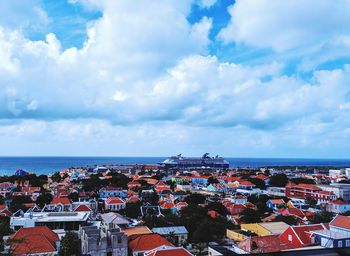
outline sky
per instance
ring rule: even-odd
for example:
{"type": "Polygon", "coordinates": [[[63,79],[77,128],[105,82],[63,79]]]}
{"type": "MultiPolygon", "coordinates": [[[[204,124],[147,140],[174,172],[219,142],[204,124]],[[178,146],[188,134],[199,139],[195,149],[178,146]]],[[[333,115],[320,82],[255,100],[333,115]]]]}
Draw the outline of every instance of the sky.
{"type": "Polygon", "coordinates": [[[279,1],[263,0],[66,0],[14,0],[0,2],[0,156],[168,156],[181,153],[192,156],[201,155],[206,152],[233,157],[350,158],[350,15],[350,1],[314,0],[279,1]]]}

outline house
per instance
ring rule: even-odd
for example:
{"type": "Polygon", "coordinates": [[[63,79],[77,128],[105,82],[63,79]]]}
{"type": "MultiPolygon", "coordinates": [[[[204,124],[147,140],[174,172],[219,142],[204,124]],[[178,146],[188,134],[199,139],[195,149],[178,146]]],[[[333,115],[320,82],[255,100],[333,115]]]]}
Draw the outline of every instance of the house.
{"type": "Polygon", "coordinates": [[[175,204],[175,209],[176,207],[177,211],[180,211],[189,205],[185,202],[179,202],[175,204]]]}
{"type": "Polygon", "coordinates": [[[293,245],[289,243],[281,242],[278,236],[276,235],[267,235],[269,236],[255,237],[250,237],[242,241],[237,243],[237,245],[234,245],[235,249],[235,252],[241,254],[252,254],[269,253],[278,252],[282,250],[285,250],[293,248],[293,245]]]}
{"type": "Polygon", "coordinates": [[[165,246],[161,246],[149,251],[144,254],[146,256],[181,256],[193,256],[193,254],[192,254],[184,248],[183,247],[165,246]]]}
{"type": "Polygon", "coordinates": [[[101,214],[102,221],[103,225],[109,228],[119,227],[122,228],[129,226],[130,222],[130,221],[121,215],[117,213],[113,212],[108,212],[110,213],[101,214]]]}
{"type": "Polygon", "coordinates": [[[163,210],[169,210],[173,213],[175,213],[177,210],[174,203],[169,200],[168,200],[164,202],[160,205],[160,208],[163,210]]]}
{"type": "Polygon", "coordinates": [[[99,197],[103,199],[110,197],[115,197],[126,198],[127,196],[127,191],[123,190],[122,188],[116,187],[105,187],[107,188],[102,188],[99,192],[99,197]]]}
{"type": "Polygon", "coordinates": [[[245,190],[251,190],[255,188],[255,185],[252,183],[248,181],[243,181],[239,183],[238,189],[245,190]]]}
{"type": "Polygon", "coordinates": [[[201,185],[206,185],[208,183],[208,179],[213,176],[193,176],[191,180],[192,184],[201,185]]]}
{"type": "Polygon", "coordinates": [[[86,224],[90,216],[90,212],[46,212],[42,211],[38,212],[33,210],[31,210],[25,213],[23,211],[19,210],[11,216],[10,221],[10,229],[17,230],[23,227],[27,227],[46,226],[53,230],[54,229],[77,230],[79,229],[79,225],[83,225],[86,224]]]}
{"type": "Polygon", "coordinates": [[[126,205],[125,201],[118,197],[110,197],[106,199],[104,203],[105,205],[105,210],[114,211],[118,211],[122,209],[125,209],[126,205]]]}
{"type": "Polygon", "coordinates": [[[313,235],[312,231],[321,230],[327,230],[328,228],[329,227],[323,224],[313,224],[315,225],[310,225],[292,226],[285,230],[279,237],[281,241],[285,243],[289,243],[293,244],[296,248],[299,248],[309,246],[317,243],[315,239],[315,235],[313,235]]]}
{"type": "Polygon", "coordinates": [[[216,192],[220,193],[227,192],[229,188],[227,187],[229,186],[219,183],[215,184],[211,184],[208,186],[207,187],[207,191],[216,192]]]}
{"type": "Polygon", "coordinates": [[[247,203],[248,199],[247,201],[247,197],[240,195],[235,195],[237,196],[233,196],[230,198],[225,198],[228,200],[232,202],[232,203],[239,204],[243,204],[247,203]]]}
{"type": "Polygon", "coordinates": [[[47,227],[43,226],[41,227],[21,228],[14,234],[10,236],[11,240],[10,244],[11,250],[14,255],[55,255],[59,252],[60,243],[58,235],[47,227]]]}
{"type": "Polygon", "coordinates": [[[132,227],[124,228],[123,231],[129,238],[131,236],[134,235],[149,234],[154,233],[146,226],[135,226],[137,227],[132,227]]]}
{"type": "Polygon", "coordinates": [[[339,213],[343,213],[349,211],[350,211],[350,204],[345,202],[346,201],[340,200],[336,200],[332,201],[327,204],[326,205],[326,210],[330,212],[339,213]]]}
{"type": "Polygon", "coordinates": [[[326,203],[336,199],[336,195],[333,192],[329,191],[324,191],[319,187],[315,185],[311,184],[300,184],[296,185],[291,183],[286,186],[285,195],[286,197],[293,198],[299,198],[304,199],[311,198],[317,200],[318,203],[326,203]]]}
{"type": "Polygon", "coordinates": [[[265,185],[269,185],[269,177],[265,175],[260,173],[261,174],[259,174],[255,176],[253,176],[253,177],[261,180],[265,182],[264,183],[265,185]]]}
{"type": "Polygon", "coordinates": [[[96,226],[81,226],[79,230],[79,234],[81,241],[81,251],[83,255],[100,255],[123,256],[128,256],[128,238],[126,234],[117,226],[104,228],[96,226]]]}
{"type": "Polygon", "coordinates": [[[240,213],[245,209],[246,209],[246,206],[242,204],[232,204],[229,206],[228,207],[229,212],[233,215],[236,215],[240,213]]]}
{"type": "Polygon", "coordinates": [[[60,211],[70,211],[72,206],[72,201],[67,197],[54,197],[51,202],[50,204],[52,207],[56,207],[60,208],[60,211]]]}
{"type": "Polygon", "coordinates": [[[329,248],[335,248],[350,247],[350,217],[346,216],[338,215],[329,223],[329,231],[328,229],[324,230],[316,230],[311,233],[316,236],[316,240],[320,243],[321,246],[329,248]]]}
{"type": "Polygon", "coordinates": [[[281,208],[285,206],[285,203],[283,199],[271,199],[266,202],[267,207],[268,207],[273,210],[276,210],[281,208]]]}
{"type": "Polygon", "coordinates": [[[275,235],[279,235],[284,232],[284,231],[290,227],[289,225],[283,222],[269,222],[265,223],[255,223],[245,224],[241,224],[241,229],[245,231],[249,231],[258,235],[258,236],[275,235]]]}
{"type": "Polygon", "coordinates": [[[131,255],[135,256],[144,255],[144,253],[157,248],[161,246],[174,246],[170,242],[160,235],[158,234],[144,234],[140,235],[133,235],[129,237],[129,241],[128,246],[131,252],[131,255]]]}
{"type": "Polygon", "coordinates": [[[155,233],[159,234],[168,239],[173,238],[174,240],[173,242],[176,244],[183,244],[187,242],[188,237],[188,233],[187,229],[183,226],[174,226],[170,227],[160,227],[154,228],[152,229],[153,233],[155,233]]]}
{"type": "Polygon", "coordinates": [[[141,187],[141,184],[137,181],[132,181],[128,183],[127,184],[128,188],[130,189],[137,188],[141,187]]]}

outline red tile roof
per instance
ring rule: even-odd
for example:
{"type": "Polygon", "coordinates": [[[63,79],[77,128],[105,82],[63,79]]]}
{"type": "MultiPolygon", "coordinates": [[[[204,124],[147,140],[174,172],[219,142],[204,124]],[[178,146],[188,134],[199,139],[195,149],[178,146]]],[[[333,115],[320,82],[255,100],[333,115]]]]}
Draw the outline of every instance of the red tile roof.
{"type": "Polygon", "coordinates": [[[11,246],[14,254],[17,255],[30,254],[47,253],[56,251],[56,242],[59,241],[58,235],[51,230],[45,226],[41,226],[43,227],[22,228],[15,233],[15,234],[11,236],[12,240],[19,242],[14,242],[11,246]]]}
{"type": "Polygon", "coordinates": [[[283,199],[272,199],[269,201],[273,204],[278,204],[276,205],[284,204],[285,203],[283,199]]]}
{"type": "Polygon", "coordinates": [[[157,248],[146,253],[145,252],[145,256],[192,256],[192,254],[185,249],[181,247],[175,247],[164,246],[157,248]]]}
{"type": "Polygon", "coordinates": [[[341,205],[345,204],[347,203],[341,200],[335,200],[330,202],[334,204],[341,205]]]}
{"type": "Polygon", "coordinates": [[[248,181],[243,181],[238,184],[241,186],[256,186],[254,184],[248,181]]]}
{"type": "Polygon", "coordinates": [[[118,197],[110,197],[106,199],[105,203],[108,204],[124,204],[125,202],[121,199],[118,197]]]}
{"type": "Polygon", "coordinates": [[[350,217],[341,215],[337,215],[329,224],[329,225],[337,227],[346,229],[350,229],[350,217]]]}
{"type": "Polygon", "coordinates": [[[164,202],[160,207],[164,209],[171,209],[175,207],[174,203],[170,202],[164,202]]]}
{"type": "Polygon", "coordinates": [[[145,234],[141,235],[133,235],[129,237],[129,241],[128,246],[133,252],[139,252],[148,251],[153,249],[164,245],[169,246],[173,246],[170,242],[158,234],[145,234]]]}
{"type": "Polygon", "coordinates": [[[311,244],[311,240],[312,234],[309,232],[313,231],[326,229],[326,227],[321,224],[318,224],[314,225],[296,226],[291,227],[297,235],[303,244],[306,245],[311,244]]]}
{"type": "Polygon", "coordinates": [[[127,200],[128,203],[135,203],[140,201],[138,197],[132,196],[133,197],[129,197],[127,200]]]}
{"type": "Polygon", "coordinates": [[[74,211],[77,212],[83,212],[92,211],[91,208],[90,208],[86,205],[84,204],[79,205],[78,207],[76,207],[74,211]]]}

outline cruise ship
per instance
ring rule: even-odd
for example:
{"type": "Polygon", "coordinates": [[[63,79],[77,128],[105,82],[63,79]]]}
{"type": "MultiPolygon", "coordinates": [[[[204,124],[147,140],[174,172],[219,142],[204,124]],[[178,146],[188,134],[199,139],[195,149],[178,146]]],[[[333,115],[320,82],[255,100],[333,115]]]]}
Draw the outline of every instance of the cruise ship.
{"type": "Polygon", "coordinates": [[[217,156],[215,157],[210,157],[209,153],[205,153],[202,157],[184,157],[180,154],[176,156],[173,156],[167,159],[163,162],[162,163],[165,167],[170,168],[217,168],[224,169],[229,168],[229,163],[222,157],[217,156]]]}

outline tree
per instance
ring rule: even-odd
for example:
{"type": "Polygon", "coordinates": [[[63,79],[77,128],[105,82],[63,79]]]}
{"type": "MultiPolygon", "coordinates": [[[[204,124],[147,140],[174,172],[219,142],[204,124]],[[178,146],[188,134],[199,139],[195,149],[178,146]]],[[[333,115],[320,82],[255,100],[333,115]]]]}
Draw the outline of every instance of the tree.
{"type": "Polygon", "coordinates": [[[205,196],[197,193],[193,193],[195,194],[192,194],[186,197],[185,200],[188,204],[195,204],[193,205],[204,204],[205,202],[205,196]]]}
{"type": "Polygon", "coordinates": [[[305,203],[310,206],[313,207],[315,207],[317,204],[317,200],[313,199],[315,198],[308,197],[305,199],[305,203]]]}
{"type": "Polygon", "coordinates": [[[48,193],[43,193],[41,194],[37,197],[36,204],[40,207],[42,208],[43,207],[47,204],[50,204],[53,198],[52,194],[48,193]]]}
{"type": "Polygon", "coordinates": [[[141,216],[141,210],[140,212],[141,203],[139,202],[135,202],[133,203],[126,203],[125,214],[127,217],[136,219],[137,217],[141,216]]]}
{"type": "Polygon", "coordinates": [[[315,181],[312,179],[297,177],[299,178],[295,178],[291,179],[291,183],[292,182],[295,184],[315,184],[315,181]]]}
{"type": "Polygon", "coordinates": [[[240,219],[245,223],[257,223],[261,222],[261,220],[258,212],[250,208],[245,208],[240,214],[240,219]]]}
{"type": "Polygon", "coordinates": [[[62,179],[59,172],[55,172],[51,177],[51,180],[54,182],[60,182],[62,179]]]}
{"type": "Polygon", "coordinates": [[[330,212],[325,211],[321,211],[323,212],[317,213],[314,214],[312,219],[311,222],[313,224],[325,223],[329,223],[332,219],[334,216],[334,214],[330,212]]]}
{"type": "Polygon", "coordinates": [[[81,255],[81,249],[80,240],[77,234],[73,232],[69,231],[68,231],[62,239],[60,248],[59,255],[66,256],[76,256],[81,255]]]}
{"type": "Polygon", "coordinates": [[[287,184],[289,180],[287,176],[285,174],[281,173],[282,174],[276,174],[270,177],[269,185],[275,187],[285,187],[287,184]]]}
{"type": "Polygon", "coordinates": [[[79,201],[79,193],[77,192],[73,192],[69,194],[68,197],[71,201],[75,202],[79,201]]]}
{"type": "Polygon", "coordinates": [[[247,180],[254,184],[257,188],[264,190],[266,187],[266,186],[263,180],[256,178],[250,178],[247,180]]]}
{"type": "Polygon", "coordinates": [[[219,202],[213,202],[209,203],[206,207],[208,211],[211,210],[213,210],[217,212],[223,216],[226,216],[227,212],[227,211],[226,207],[221,203],[219,202]]]}
{"type": "Polygon", "coordinates": [[[159,197],[157,193],[153,192],[151,193],[147,193],[143,195],[143,199],[144,201],[149,203],[151,205],[158,205],[159,199],[159,197]]]}
{"type": "Polygon", "coordinates": [[[32,201],[30,197],[28,196],[14,196],[12,199],[9,209],[12,213],[18,212],[17,211],[20,209],[25,210],[23,211],[27,210],[27,207],[24,206],[25,203],[32,203],[32,201]]]}
{"type": "Polygon", "coordinates": [[[208,178],[208,184],[216,184],[220,182],[215,178],[211,176],[208,178]]]}

